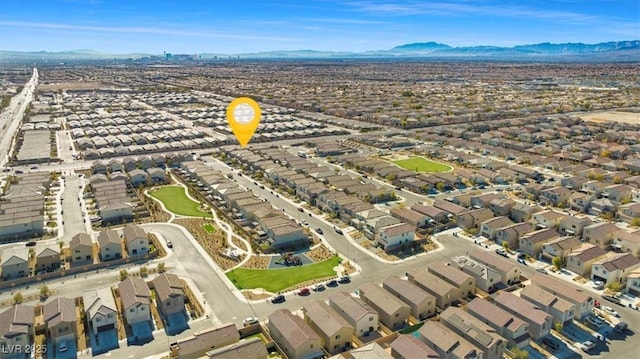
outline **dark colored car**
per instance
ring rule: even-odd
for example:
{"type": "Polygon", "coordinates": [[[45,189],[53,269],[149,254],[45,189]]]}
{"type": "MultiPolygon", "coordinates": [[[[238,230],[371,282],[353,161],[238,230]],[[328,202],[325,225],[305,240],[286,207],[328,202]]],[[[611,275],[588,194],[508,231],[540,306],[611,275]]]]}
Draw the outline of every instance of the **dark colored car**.
{"type": "Polygon", "coordinates": [[[617,304],[621,304],[621,300],[618,298],[613,296],[607,295],[603,295],[602,297],[603,299],[611,302],[617,304]]]}
{"type": "Polygon", "coordinates": [[[275,304],[280,303],[282,303],[286,301],[286,300],[284,295],[277,295],[271,299],[271,302],[275,304]]]}
{"type": "Polygon", "coordinates": [[[323,234],[323,230],[321,228],[317,228],[316,231],[317,233],[322,234],[323,234]]]}
{"type": "Polygon", "coordinates": [[[339,283],[342,284],[350,283],[350,277],[345,275],[345,276],[340,277],[338,280],[339,283]]]}
{"type": "Polygon", "coordinates": [[[496,249],[495,251],[497,254],[507,258],[509,258],[509,256],[507,252],[503,249],[496,249]]]}
{"type": "Polygon", "coordinates": [[[558,349],[561,346],[556,341],[548,337],[545,337],[542,341],[543,344],[554,351],[558,349]]]}
{"type": "Polygon", "coordinates": [[[32,247],[36,245],[36,242],[34,241],[28,241],[30,242],[26,242],[25,245],[25,246],[30,247],[32,247]]]}
{"type": "Polygon", "coordinates": [[[298,291],[298,295],[301,296],[305,296],[310,294],[310,292],[309,288],[305,288],[307,287],[303,288],[298,291]]]}
{"type": "Polygon", "coordinates": [[[338,282],[335,280],[331,280],[326,283],[326,285],[329,287],[336,287],[338,286],[338,282]]]}

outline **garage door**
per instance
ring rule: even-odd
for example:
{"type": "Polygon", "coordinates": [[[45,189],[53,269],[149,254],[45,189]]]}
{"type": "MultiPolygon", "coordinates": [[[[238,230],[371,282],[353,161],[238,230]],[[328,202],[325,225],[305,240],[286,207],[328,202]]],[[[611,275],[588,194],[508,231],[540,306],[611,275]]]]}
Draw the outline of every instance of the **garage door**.
{"type": "Polygon", "coordinates": [[[97,331],[100,332],[108,331],[114,329],[115,329],[115,324],[108,324],[110,325],[105,325],[100,327],[99,326],[97,331]]]}

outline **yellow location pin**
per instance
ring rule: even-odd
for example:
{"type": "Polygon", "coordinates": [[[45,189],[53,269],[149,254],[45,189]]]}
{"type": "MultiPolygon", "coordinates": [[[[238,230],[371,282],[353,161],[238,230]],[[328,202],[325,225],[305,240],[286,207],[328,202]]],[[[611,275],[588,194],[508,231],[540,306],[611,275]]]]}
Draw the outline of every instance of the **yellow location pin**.
{"type": "Polygon", "coordinates": [[[243,149],[247,145],[259,125],[261,118],[261,111],[257,102],[250,98],[246,97],[239,97],[232,101],[227,108],[226,115],[229,124],[234,134],[243,149]]]}

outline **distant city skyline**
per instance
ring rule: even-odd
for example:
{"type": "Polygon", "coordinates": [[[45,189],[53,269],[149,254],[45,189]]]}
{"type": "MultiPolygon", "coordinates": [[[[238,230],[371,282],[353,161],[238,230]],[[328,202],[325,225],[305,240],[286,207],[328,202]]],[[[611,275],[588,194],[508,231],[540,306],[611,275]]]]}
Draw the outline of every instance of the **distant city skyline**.
{"type": "Polygon", "coordinates": [[[640,39],[640,3],[636,0],[608,0],[598,1],[576,0],[457,0],[426,1],[374,0],[314,0],[298,1],[276,0],[231,2],[193,1],[172,1],[68,0],[32,1],[4,2],[0,14],[0,50],[19,51],[57,51],[87,49],[111,53],[209,53],[232,54],[279,50],[362,51],[388,49],[401,44],[433,41],[454,46],[475,46],[479,45],[510,46],[545,42],[558,43],[574,42],[591,43],[640,39]]]}

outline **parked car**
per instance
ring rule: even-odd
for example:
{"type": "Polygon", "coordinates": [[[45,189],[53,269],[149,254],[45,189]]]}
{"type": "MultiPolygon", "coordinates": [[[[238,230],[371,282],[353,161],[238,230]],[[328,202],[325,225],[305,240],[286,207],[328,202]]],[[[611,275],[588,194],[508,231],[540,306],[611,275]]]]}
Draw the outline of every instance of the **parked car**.
{"type": "Polygon", "coordinates": [[[591,350],[595,348],[596,346],[596,344],[594,342],[590,341],[584,341],[580,346],[582,350],[586,352],[591,350]]]}
{"type": "Polygon", "coordinates": [[[618,298],[613,296],[607,295],[603,295],[602,297],[603,299],[617,304],[621,304],[621,300],[618,298]]]}
{"type": "Polygon", "coordinates": [[[612,308],[608,306],[602,306],[602,310],[611,315],[616,316],[614,317],[619,317],[620,315],[617,311],[612,308]]]}
{"type": "Polygon", "coordinates": [[[326,289],[324,285],[325,284],[320,283],[315,285],[312,288],[312,290],[317,292],[322,291],[324,291],[326,289]]]}
{"type": "Polygon", "coordinates": [[[36,245],[36,242],[34,241],[30,241],[26,243],[25,242],[25,246],[30,247],[32,247],[36,245]]]}
{"type": "Polygon", "coordinates": [[[350,283],[350,277],[347,275],[340,277],[338,280],[339,283],[343,284],[350,283]]]}
{"type": "Polygon", "coordinates": [[[338,282],[335,280],[331,280],[326,283],[326,285],[329,287],[336,287],[338,286],[338,282]]]}
{"type": "Polygon", "coordinates": [[[316,228],[316,232],[319,234],[323,234],[323,230],[320,228],[316,228]]]}
{"type": "Polygon", "coordinates": [[[244,327],[259,323],[259,319],[256,317],[248,317],[243,320],[243,325],[244,327]]]}
{"type": "Polygon", "coordinates": [[[301,207],[299,207],[296,209],[300,212],[304,212],[304,209],[301,207]]]}
{"type": "Polygon", "coordinates": [[[310,295],[310,291],[309,288],[308,288],[304,287],[306,288],[302,288],[298,291],[298,295],[301,296],[305,296],[310,295]]]}
{"type": "Polygon", "coordinates": [[[509,258],[509,255],[508,254],[504,249],[500,248],[495,250],[495,253],[504,257],[509,258]]]}
{"type": "Polygon", "coordinates": [[[543,344],[554,351],[559,349],[560,346],[558,342],[552,339],[548,336],[542,340],[542,342],[543,344]]]}
{"type": "Polygon", "coordinates": [[[537,270],[535,271],[537,271],[544,274],[548,274],[548,273],[544,268],[540,267],[539,267],[535,269],[537,270]]]}
{"type": "Polygon", "coordinates": [[[278,303],[282,303],[286,301],[286,299],[284,295],[277,295],[271,299],[271,302],[275,304],[278,303]]]}
{"type": "Polygon", "coordinates": [[[628,324],[625,322],[618,322],[620,323],[616,324],[613,330],[618,333],[622,333],[625,332],[628,328],[628,324]]]}
{"type": "Polygon", "coordinates": [[[173,248],[173,245],[171,241],[169,240],[168,239],[166,243],[168,248],[173,248]]]}
{"type": "Polygon", "coordinates": [[[605,287],[604,282],[600,281],[594,281],[592,288],[597,290],[601,290],[605,287]]]}
{"type": "Polygon", "coordinates": [[[308,226],[309,224],[306,220],[302,220],[301,223],[303,226],[308,226]]]}
{"type": "Polygon", "coordinates": [[[67,346],[66,342],[62,342],[58,344],[58,348],[59,352],[66,352],[68,350],[68,346],[67,346]]]}
{"type": "Polygon", "coordinates": [[[586,320],[587,323],[597,328],[600,328],[603,324],[603,323],[602,319],[593,316],[589,316],[586,320]]]}
{"type": "Polygon", "coordinates": [[[341,235],[343,235],[343,231],[339,228],[334,226],[334,228],[335,232],[341,235]]]}

